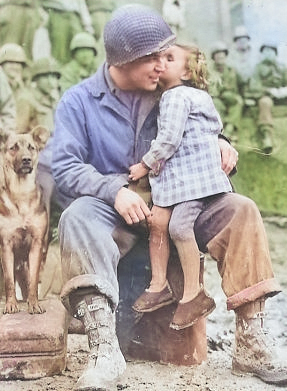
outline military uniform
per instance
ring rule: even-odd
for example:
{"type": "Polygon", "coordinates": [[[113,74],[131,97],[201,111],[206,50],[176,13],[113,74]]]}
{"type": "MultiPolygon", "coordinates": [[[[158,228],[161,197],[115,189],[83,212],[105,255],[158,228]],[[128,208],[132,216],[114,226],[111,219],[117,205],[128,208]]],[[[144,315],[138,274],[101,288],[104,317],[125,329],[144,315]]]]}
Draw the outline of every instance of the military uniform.
{"type": "Polygon", "coordinates": [[[35,62],[31,70],[32,84],[31,88],[27,89],[21,93],[17,100],[17,126],[20,132],[30,132],[35,126],[40,125],[44,126],[49,129],[51,135],[44,149],[40,152],[37,175],[37,179],[43,189],[48,212],[50,209],[50,200],[55,194],[55,184],[51,172],[52,146],[54,126],[54,112],[60,96],[58,82],[47,81],[46,90],[39,88],[40,78],[43,76],[53,75],[57,80],[60,76],[60,72],[57,64],[53,59],[43,58],[35,62]]]}
{"type": "Polygon", "coordinates": [[[24,49],[20,45],[13,43],[7,43],[2,46],[0,50],[0,65],[2,66],[13,94],[16,103],[18,97],[22,92],[25,88],[25,84],[24,74],[26,69],[25,77],[28,77],[29,72],[27,71],[28,67],[28,63],[26,55],[24,49]],[[16,68],[14,63],[18,64],[16,68]]]}
{"type": "Polygon", "coordinates": [[[213,60],[210,66],[210,81],[209,92],[220,115],[224,126],[224,134],[234,142],[237,140],[236,133],[240,125],[242,113],[243,101],[239,93],[238,84],[238,78],[235,69],[234,69],[225,63],[217,64],[214,60],[214,55],[219,52],[224,51],[227,56],[228,51],[225,45],[220,45],[216,44],[211,53],[213,60]]]}
{"type": "Polygon", "coordinates": [[[235,28],[233,39],[234,43],[229,52],[228,59],[228,65],[232,67],[236,71],[238,80],[238,84],[240,95],[244,97],[246,88],[248,89],[250,79],[253,74],[255,66],[258,60],[253,48],[250,43],[251,38],[249,35],[245,26],[240,25],[235,28]]]}
{"type": "Polygon", "coordinates": [[[0,129],[7,131],[14,130],[16,125],[16,111],[15,102],[12,91],[9,85],[8,81],[4,72],[0,65],[0,129]]]}
{"type": "Polygon", "coordinates": [[[257,64],[255,68],[254,74],[250,82],[248,91],[249,97],[253,98],[257,102],[258,110],[258,114],[257,141],[260,147],[264,152],[269,153],[272,151],[273,145],[272,137],[273,131],[273,123],[272,108],[274,104],[278,105],[282,104],[286,105],[287,101],[287,68],[279,63],[276,58],[277,54],[277,47],[273,44],[265,44],[260,47],[260,52],[262,52],[266,49],[274,53],[271,57],[267,55],[262,61],[257,64]]]}
{"type": "Polygon", "coordinates": [[[32,57],[32,49],[34,36],[36,29],[41,25],[41,15],[40,11],[39,0],[0,0],[0,47],[6,43],[16,43],[24,48],[27,56],[31,59],[32,57]]]}
{"type": "Polygon", "coordinates": [[[69,45],[74,35],[80,32],[85,31],[93,33],[93,29],[89,12],[85,0],[42,0],[43,7],[48,12],[49,16],[47,26],[51,43],[52,56],[62,64],[64,64],[71,60],[69,45]]]}
{"type": "Polygon", "coordinates": [[[61,77],[60,82],[60,88],[62,93],[69,88],[74,85],[80,82],[84,79],[92,75],[96,71],[97,67],[96,57],[98,52],[97,45],[95,38],[90,34],[86,32],[81,32],[83,33],[76,34],[73,38],[70,45],[70,49],[73,59],[68,63],[62,67],[61,77]],[[83,49],[91,49],[91,52],[79,52],[83,49]]]}
{"type": "Polygon", "coordinates": [[[105,24],[110,18],[111,14],[116,7],[116,2],[113,0],[86,0],[87,6],[91,16],[92,21],[92,25],[94,29],[94,34],[96,39],[98,40],[101,38],[105,24]]]}

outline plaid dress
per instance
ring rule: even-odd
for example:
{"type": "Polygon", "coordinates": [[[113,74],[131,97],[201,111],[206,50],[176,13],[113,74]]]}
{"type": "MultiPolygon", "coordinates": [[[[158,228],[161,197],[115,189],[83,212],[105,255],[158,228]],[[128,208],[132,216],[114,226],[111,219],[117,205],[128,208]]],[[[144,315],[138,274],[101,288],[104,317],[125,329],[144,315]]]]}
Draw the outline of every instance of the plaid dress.
{"type": "Polygon", "coordinates": [[[151,169],[149,178],[152,191],[153,204],[164,207],[171,206],[185,201],[189,201],[224,192],[231,192],[232,188],[229,179],[221,168],[221,156],[218,141],[218,136],[222,128],[222,123],[209,94],[205,91],[182,85],[173,88],[164,92],[161,99],[158,121],[158,133],[156,139],[152,141],[150,150],[144,155],[143,160],[151,169]]]}

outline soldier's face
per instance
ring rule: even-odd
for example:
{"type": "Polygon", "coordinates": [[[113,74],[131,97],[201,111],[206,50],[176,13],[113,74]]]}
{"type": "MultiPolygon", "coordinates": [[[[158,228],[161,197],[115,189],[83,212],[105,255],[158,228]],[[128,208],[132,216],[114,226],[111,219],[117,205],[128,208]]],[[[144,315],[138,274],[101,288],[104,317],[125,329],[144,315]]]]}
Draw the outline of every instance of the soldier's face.
{"type": "Polygon", "coordinates": [[[37,84],[37,88],[44,94],[48,95],[52,92],[51,91],[58,89],[59,85],[58,78],[56,75],[52,74],[44,74],[46,75],[41,75],[37,78],[36,82],[37,84]]]}
{"type": "Polygon", "coordinates": [[[125,80],[125,85],[121,88],[124,90],[128,90],[133,91],[137,90],[148,91],[154,91],[157,87],[161,73],[165,70],[166,62],[164,55],[164,51],[160,53],[155,53],[138,59],[130,63],[125,64],[120,67],[125,80]]]}
{"type": "Polygon", "coordinates": [[[248,41],[250,41],[248,37],[240,37],[236,39],[235,44],[236,48],[239,50],[245,50],[249,48],[250,42],[248,41]]]}
{"type": "Polygon", "coordinates": [[[93,49],[89,48],[82,48],[75,50],[74,57],[75,59],[81,66],[86,67],[91,66],[93,62],[95,57],[95,53],[93,49]]]}
{"type": "Polygon", "coordinates": [[[273,48],[269,47],[265,47],[262,51],[262,55],[263,59],[271,61],[274,61],[276,57],[276,52],[273,48]]]}
{"type": "Polygon", "coordinates": [[[2,66],[3,69],[8,78],[9,79],[13,80],[17,80],[22,79],[23,71],[23,64],[18,62],[12,62],[6,61],[2,66]]]}
{"type": "Polygon", "coordinates": [[[220,52],[216,52],[213,56],[213,58],[216,64],[225,64],[227,55],[226,54],[224,51],[218,51],[220,52]]]}

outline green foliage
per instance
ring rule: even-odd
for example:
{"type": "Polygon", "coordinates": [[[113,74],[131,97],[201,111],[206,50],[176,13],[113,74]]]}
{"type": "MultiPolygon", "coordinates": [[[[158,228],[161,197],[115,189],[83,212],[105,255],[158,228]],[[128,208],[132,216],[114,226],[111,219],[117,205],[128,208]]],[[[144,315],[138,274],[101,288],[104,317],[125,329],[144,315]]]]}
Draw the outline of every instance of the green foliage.
{"type": "Polygon", "coordinates": [[[256,124],[253,118],[248,116],[243,118],[240,130],[238,133],[238,141],[237,148],[239,152],[238,173],[233,177],[232,181],[236,191],[253,199],[257,204],[263,215],[276,215],[287,216],[287,121],[287,117],[274,117],[274,124],[273,139],[274,145],[272,154],[269,156],[263,154],[256,147],[254,143],[254,137],[256,130],[256,124]]]}

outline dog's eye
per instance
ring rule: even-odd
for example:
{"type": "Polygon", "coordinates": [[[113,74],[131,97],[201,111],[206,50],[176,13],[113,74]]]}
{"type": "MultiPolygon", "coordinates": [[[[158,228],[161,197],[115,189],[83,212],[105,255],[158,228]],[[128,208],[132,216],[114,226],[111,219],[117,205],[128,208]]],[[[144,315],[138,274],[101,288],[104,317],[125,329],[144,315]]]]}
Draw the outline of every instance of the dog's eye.
{"type": "Polygon", "coordinates": [[[35,150],[36,149],[33,145],[29,144],[28,147],[29,150],[35,150]]]}
{"type": "Polygon", "coordinates": [[[15,144],[9,148],[11,151],[17,151],[19,149],[18,144],[15,144]]]}

